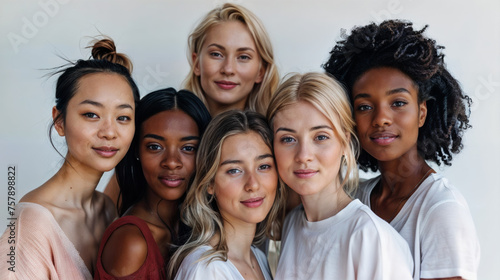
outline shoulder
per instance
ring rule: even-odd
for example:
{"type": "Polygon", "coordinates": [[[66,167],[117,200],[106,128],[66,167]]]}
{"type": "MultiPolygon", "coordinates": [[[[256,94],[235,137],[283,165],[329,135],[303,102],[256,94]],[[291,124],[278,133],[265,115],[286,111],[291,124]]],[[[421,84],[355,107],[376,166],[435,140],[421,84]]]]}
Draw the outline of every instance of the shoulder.
{"type": "Polygon", "coordinates": [[[351,209],[351,218],[349,222],[351,223],[352,237],[358,237],[362,239],[370,239],[373,241],[385,239],[388,237],[397,239],[401,239],[401,238],[394,228],[385,221],[379,217],[367,206],[363,204],[357,199],[350,203],[351,209]]]}
{"type": "Polygon", "coordinates": [[[175,279],[191,279],[195,280],[218,279],[233,279],[232,276],[234,273],[233,269],[231,269],[231,264],[218,258],[203,258],[206,254],[212,247],[206,246],[200,246],[189,254],[183,261],[179,269],[175,279]]]}
{"type": "Polygon", "coordinates": [[[380,179],[380,176],[376,176],[376,177],[368,179],[362,180],[360,179],[359,187],[358,188],[354,196],[355,197],[359,199],[364,203],[369,199],[371,192],[380,179]]]}
{"type": "MultiPolygon", "coordinates": [[[[107,273],[116,276],[124,276],[132,274],[142,266],[146,259],[148,252],[148,246],[145,238],[140,228],[134,224],[126,223],[117,227],[109,234],[109,239],[101,241],[105,243],[101,255],[102,266],[107,273]]],[[[122,218],[112,223],[116,225],[121,222],[122,218]]]]}

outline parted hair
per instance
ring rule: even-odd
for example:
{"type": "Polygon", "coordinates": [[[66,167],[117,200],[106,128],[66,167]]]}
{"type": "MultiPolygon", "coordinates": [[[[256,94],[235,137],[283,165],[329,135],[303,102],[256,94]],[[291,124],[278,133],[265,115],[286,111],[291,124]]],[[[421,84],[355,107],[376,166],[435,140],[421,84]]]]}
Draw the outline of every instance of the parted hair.
{"type": "MultiPolygon", "coordinates": [[[[173,256],[170,263],[168,273],[170,280],[174,278],[184,258],[191,252],[200,246],[207,245],[215,234],[219,234],[219,242],[200,260],[207,259],[211,261],[217,258],[227,262],[228,250],[223,220],[213,195],[208,194],[208,188],[214,183],[216,173],[219,168],[223,142],[230,136],[253,132],[257,133],[272,152],[273,135],[263,115],[252,111],[229,110],[216,116],[209,125],[201,142],[197,157],[196,168],[197,172],[194,181],[187,194],[182,210],[182,218],[184,223],[192,228],[192,234],[187,243],[179,248],[173,256]]],[[[269,213],[263,221],[257,224],[255,235],[253,243],[258,244],[265,240],[266,236],[272,239],[279,238],[284,217],[284,208],[286,196],[284,187],[279,180],[274,202],[269,213]]]]}
{"type": "Polygon", "coordinates": [[[239,5],[230,3],[226,3],[209,12],[196,27],[189,36],[188,41],[188,58],[191,68],[189,73],[184,82],[184,87],[193,92],[207,105],[204,92],[201,86],[200,77],[194,73],[194,67],[198,62],[198,58],[193,62],[190,56],[194,53],[199,54],[206,38],[206,35],[211,28],[219,24],[230,21],[238,21],[244,24],[248,29],[254,41],[261,60],[261,65],[265,70],[265,74],[261,83],[256,83],[253,88],[248,97],[245,108],[254,111],[264,114],[273,93],[277,87],[279,82],[279,76],[277,68],[274,61],[274,55],[271,41],[267,32],[259,18],[249,10],[239,5]]]}
{"type": "MultiPolygon", "coordinates": [[[[323,66],[324,70],[332,75],[346,86],[352,104],[352,87],[362,74],[371,69],[383,67],[391,67],[399,70],[412,79],[418,89],[418,103],[427,102],[427,115],[425,123],[419,130],[417,145],[418,152],[426,160],[432,161],[439,165],[443,164],[450,165],[454,154],[458,154],[463,147],[462,138],[464,131],[470,127],[469,122],[471,99],[464,94],[458,82],[447,70],[444,61],[443,47],[436,44],[435,40],[428,38],[423,34],[427,28],[426,26],[420,30],[415,30],[412,23],[400,20],[387,20],[378,25],[373,23],[360,27],[355,27],[347,38],[338,42],[331,51],[329,59],[323,66]]],[[[361,169],[378,171],[378,161],[366,152],[362,150],[358,161],[361,169]]]]}
{"type": "Polygon", "coordinates": [[[332,123],[335,134],[340,141],[344,151],[344,155],[338,160],[342,162],[339,172],[339,177],[341,185],[346,193],[351,196],[355,193],[358,185],[358,180],[357,157],[359,149],[359,143],[354,130],[354,123],[348,98],[342,85],[329,75],[325,73],[320,73],[310,72],[303,74],[290,74],[288,78],[281,84],[272,99],[268,108],[267,114],[267,118],[272,130],[275,130],[273,123],[274,118],[278,112],[293,104],[303,101],[311,104],[320,112],[332,123]]]}

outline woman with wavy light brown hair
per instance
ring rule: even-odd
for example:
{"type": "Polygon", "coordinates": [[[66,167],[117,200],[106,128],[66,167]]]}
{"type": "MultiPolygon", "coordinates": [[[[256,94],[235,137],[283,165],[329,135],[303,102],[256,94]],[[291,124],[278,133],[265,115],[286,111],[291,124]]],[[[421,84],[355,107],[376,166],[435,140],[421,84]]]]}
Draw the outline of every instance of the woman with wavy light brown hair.
{"type": "Polygon", "coordinates": [[[269,101],[279,82],[279,75],[275,64],[273,51],[270,39],[261,21],[250,10],[235,4],[227,3],[210,11],[195,28],[189,36],[188,44],[191,69],[185,81],[185,87],[196,94],[204,101],[212,116],[230,109],[248,109],[265,114],[269,101]]]}
{"type": "Polygon", "coordinates": [[[98,246],[104,231],[117,215],[114,206],[110,199],[95,189],[104,172],[113,169],[125,155],[131,143],[135,129],[135,108],[140,96],[137,87],[130,75],[131,62],[122,54],[116,53],[114,42],[108,38],[95,42],[92,48],[92,59],[78,61],[69,67],[62,69],[56,85],[56,104],[52,110],[53,121],[52,126],[60,136],[65,138],[67,149],[63,164],[54,176],[42,185],[24,196],[16,206],[15,232],[6,231],[1,239],[1,254],[5,256],[12,248],[7,241],[9,236],[15,236],[15,272],[9,271],[4,261],[1,262],[0,279],[91,279],[95,268],[98,246]]]}
{"type": "Polygon", "coordinates": [[[249,111],[230,110],[215,117],[209,125],[201,142],[196,165],[197,174],[185,200],[182,211],[184,223],[192,228],[192,234],[186,245],[180,247],[171,260],[169,271],[170,279],[205,279],[238,279],[249,277],[253,279],[272,279],[265,255],[254,246],[267,238],[276,239],[280,232],[285,197],[283,188],[279,183],[272,148],[272,134],[264,117],[255,112],[249,111]]]}

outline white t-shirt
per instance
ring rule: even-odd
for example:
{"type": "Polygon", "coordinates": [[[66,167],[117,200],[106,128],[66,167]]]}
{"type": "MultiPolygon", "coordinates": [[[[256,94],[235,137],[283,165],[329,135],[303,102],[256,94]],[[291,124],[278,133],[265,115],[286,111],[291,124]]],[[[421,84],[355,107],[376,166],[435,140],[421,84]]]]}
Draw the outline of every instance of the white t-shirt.
{"type": "Polygon", "coordinates": [[[282,248],[275,279],[297,279],[304,280],[329,279],[388,280],[392,279],[397,280],[412,279],[413,262],[407,243],[390,225],[377,216],[365,205],[356,199],[335,215],[327,219],[315,222],[307,221],[303,206],[299,206],[289,213],[285,221],[282,239],[282,248]]]}
{"type": "MultiPolygon", "coordinates": [[[[177,280],[207,280],[211,279],[224,280],[244,280],[244,278],[233,264],[229,260],[223,261],[218,258],[208,261],[211,259],[205,259],[202,261],[197,261],[207,252],[213,248],[209,246],[201,246],[192,252],[183,260],[175,278],[177,280]]],[[[263,252],[252,245],[251,249],[257,260],[261,270],[266,280],[272,280],[271,274],[266,257],[263,252]]]]}
{"type": "MultiPolygon", "coordinates": [[[[474,224],[467,204],[464,198],[457,189],[450,185],[447,179],[438,174],[433,174],[426,178],[404,205],[398,214],[390,223],[409,244],[415,263],[415,270],[414,279],[427,278],[443,278],[459,276],[465,279],[476,279],[480,255],[480,250],[474,224]]],[[[367,205],[370,206],[370,194],[380,180],[380,176],[362,183],[356,196],[367,205]]]]}

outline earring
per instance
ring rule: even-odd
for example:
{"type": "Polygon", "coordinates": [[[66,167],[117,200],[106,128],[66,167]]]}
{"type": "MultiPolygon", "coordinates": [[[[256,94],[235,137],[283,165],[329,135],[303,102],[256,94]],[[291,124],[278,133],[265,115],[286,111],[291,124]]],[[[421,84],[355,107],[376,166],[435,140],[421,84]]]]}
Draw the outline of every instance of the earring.
{"type": "Polygon", "coordinates": [[[136,157],[136,160],[139,161],[140,160],[139,157],[136,157]]]}

